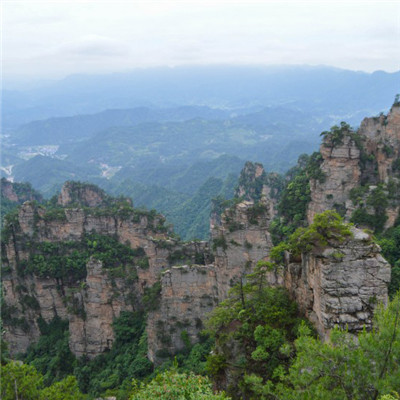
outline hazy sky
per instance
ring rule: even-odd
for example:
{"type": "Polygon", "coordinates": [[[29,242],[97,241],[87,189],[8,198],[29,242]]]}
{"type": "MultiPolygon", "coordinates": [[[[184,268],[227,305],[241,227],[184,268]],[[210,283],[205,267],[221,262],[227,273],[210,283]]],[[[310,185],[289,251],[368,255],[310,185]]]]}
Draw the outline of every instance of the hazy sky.
{"type": "Polygon", "coordinates": [[[379,70],[394,71],[400,69],[400,1],[248,1],[203,0],[199,1],[90,1],[6,1],[2,0],[3,77],[7,80],[19,76],[58,78],[69,74],[81,72],[110,72],[123,71],[138,67],[165,65],[172,66],[187,64],[322,64],[357,70],[370,71],[379,70]]]}

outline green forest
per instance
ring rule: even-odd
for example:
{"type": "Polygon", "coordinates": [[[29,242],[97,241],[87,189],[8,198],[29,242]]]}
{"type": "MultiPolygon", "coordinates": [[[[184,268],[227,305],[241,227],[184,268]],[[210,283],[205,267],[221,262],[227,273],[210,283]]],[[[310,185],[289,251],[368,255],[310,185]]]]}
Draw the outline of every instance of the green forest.
{"type": "Polygon", "coordinates": [[[22,363],[8,360],[6,346],[2,346],[2,378],[1,393],[3,399],[90,399],[105,396],[116,395],[118,399],[227,399],[378,399],[382,400],[397,399],[400,388],[400,367],[398,362],[400,355],[400,294],[395,295],[387,308],[379,307],[375,313],[374,330],[361,332],[357,339],[338,329],[333,330],[330,341],[325,343],[319,340],[309,323],[298,316],[297,308],[282,289],[273,289],[262,285],[262,267],[248,278],[248,283],[234,287],[229,296],[210,316],[205,334],[210,335],[204,342],[187,349],[186,353],[177,355],[175,360],[155,369],[146,358],[146,339],[143,333],[143,316],[125,314],[115,321],[116,342],[110,352],[91,361],[74,359],[69,351],[67,334],[62,320],[42,325],[43,335],[38,343],[31,346],[22,363]],[[222,383],[228,383],[227,393],[213,391],[222,383]]]}
{"type": "MultiPolygon", "coordinates": [[[[263,185],[268,184],[277,203],[278,215],[271,223],[270,230],[275,247],[270,250],[270,261],[260,261],[252,273],[241,277],[240,282],[231,289],[227,298],[212,311],[196,343],[192,343],[186,331],[182,330],[181,339],[186,345],[180,352],[164,359],[162,364],[152,365],[147,356],[146,315],[158,307],[161,285],[157,283],[144,291],[142,308],[134,312],[122,312],[113,322],[115,340],[107,351],[93,359],[75,357],[69,347],[68,321],[56,317],[51,321],[37,320],[41,335],[38,342],[30,345],[27,352],[11,361],[4,340],[1,346],[1,399],[94,399],[115,396],[118,400],[151,399],[191,399],[342,400],[391,400],[400,398],[400,217],[395,220],[393,227],[384,230],[387,207],[397,204],[399,191],[397,162],[393,162],[393,178],[376,186],[374,173],[364,179],[363,184],[350,192],[350,199],[354,207],[350,224],[344,222],[342,204],[315,216],[313,223],[307,226],[306,213],[311,197],[310,180],[323,183],[326,177],[321,169],[322,155],[318,152],[309,155],[301,155],[296,166],[283,175],[263,173],[248,183],[243,172],[237,181],[246,192],[245,197],[230,199],[233,195],[236,180],[231,176],[221,188],[222,179],[210,178],[194,202],[188,199],[182,203],[188,226],[197,218],[203,218],[211,207],[219,213],[245,199],[252,199],[255,203],[251,210],[254,220],[263,208],[261,202],[263,185]],[[372,330],[364,330],[356,336],[338,328],[333,328],[328,341],[322,342],[310,323],[303,317],[285,289],[268,287],[265,274],[282,264],[284,252],[288,252],[294,257],[310,252],[314,247],[324,248],[332,241],[342,243],[352,236],[351,227],[353,223],[370,233],[370,240],[380,245],[382,254],[391,265],[392,273],[389,289],[390,302],[386,308],[381,305],[376,306],[372,330]]],[[[66,241],[55,243],[25,244],[30,256],[18,273],[52,277],[61,280],[81,280],[85,277],[87,261],[92,257],[98,259],[111,276],[125,277],[133,282],[137,279],[133,265],[148,269],[148,260],[142,248],[132,249],[113,238],[92,233],[83,236],[80,242],[66,241]]],[[[134,210],[126,199],[115,199],[105,196],[103,206],[92,211],[84,207],[85,212],[100,216],[118,215],[122,218],[130,217],[139,223],[141,215],[154,221],[156,211],[134,210]]],[[[364,151],[359,136],[345,123],[322,134],[326,143],[336,146],[348,135],[364,151]]],[[[57,205],[55,197],[46,203],[38,197],[44,212],[41,218],[45,221],[66,219],[65,210],[57,205]]],[[[360,157],[364,171],[376,170],[376,160],[372,157],[360,157]]],[[[2,239],[12,234],[8,228],[17,215],[15,211],[6,216],[2,239]]],[[[22,296],[23,306],[34,310],[38,305],[34,298],[22,296]]],[[[2,320],[8,322],[13,313],[2,300],[2,320]]],[[[19,186],[19,196],[32,192],[31,186],[19,186]]],[[[157,229],[165,233],[167,229],[163,219],[157,229]]],[[[23,329],[26,321],[12,321],[23,329]]],[[[248,163],[245,169],[251,170],[255,165],[248,163]]],[[[86,184],[74,183],[77,188],[86,184]]]]}
{"type": "MultiPolygon", "coordinates": [[[[3,399],[93,399],[102,396],[115,396],[119,399],[244,399],[396,399],[400,389],[400,297],[398,275],[394,274],[391,285],[391,301],[387,308],[378,305],[375,313],[373,330],[360,332],[357,338],[338,328],[333,329],[329,342],[321,342],[311,324],[301,316],[295,303],[291,301],[285,289],[269,287],[266,283],[265,273],[279,264],[282,252],[287,249],[293,254],[310,251],[312,246],[326,246],[329,241],[344,241],[352,233],[337,212],[329,211],[317,216],[308,228],[300,227],[271,250],[272,262],[259,262],[254,272],[242,278],[240,283],[232,288],[228,297],[210,315],[197,344],[192,344],[182,330],[182,337],[186,344],[185,349],[156,367],[147,359],[146,312],[157,306],[158,287],[148,291],[144,299],[145,309],[140,312],[123,312],[114,322],[115,341],[109,351],[91,360],[73,356],[68,345],[68,322],[57,318],[47,324],[43,319],[38,321],[42,336],[38,342],[31,345],[26,353],[19,356],[20,361],[11,361],[8,356],[6,343],[2,342],[2,380],[1,391],[3,399]]],[[[89,236],[84,242],[83,253],[101,258],[108,268],[118,268],[118,263],[126,264],[143,255],[101,236],[89,236]]],[[[397,266],[399,258],[398,250],[399,226],[381,239],[384,255],[397,266]]],[[[36,272],[40,274],[42,265],[52,265],[55,247],[44,243],[46,258],[38,263],[33,257],[31,268],[39,268],[36,272]]],[[[3,306],[3,319],[7,317],[3,306]]]]}

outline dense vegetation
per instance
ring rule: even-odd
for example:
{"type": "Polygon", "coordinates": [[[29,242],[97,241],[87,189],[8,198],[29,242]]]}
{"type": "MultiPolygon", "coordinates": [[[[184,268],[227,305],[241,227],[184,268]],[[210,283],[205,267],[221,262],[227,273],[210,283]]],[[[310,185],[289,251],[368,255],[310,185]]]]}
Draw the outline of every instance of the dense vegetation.
{"type": "Polygon", "coordinates": [[[129,247],[120,243],[116,238],[92,233],[84,235],[81,241],[47,242],[27,242],[26,246],[30,253],[30,257],[27,261],[21,260],[17,267],[17,271],[21,277],[31,273],[42,278],[47,276],[67,281],[73,281],[80,280],[86,277],[86,265],[92,256],[103,263],[103,267],[115,275],[117,270],[124,276],[126,276],[124,271],[128,269],[132,270],[130,274],[135,276],[134,266],[138,266],[144,268],[148,268],[148,260],[143,248],[132,249],[129,247]]]}
{"type": "Polygon", "coordinates": [[[325,177],[320,168],[322,161],[322,156],[318,151],[309,156],[304,154],[299,157],[297,165],[288,171],[285,176],[286,184],[281,192],[277,208],[280,215],[271,223],[270,230],[274,244],[278,244],[280,241],[284,240],[299,227],[306,225],[306,214],[308,205],[311,199],[310,194],[310,179],[314,179],[323,182],[325,177]]]}
{"type": "Polygon", "coordinates": [[[207,325],[210,333],[216,336],[216,347],[207,362],[207,369],[219,387],[226,387],[228,393],[234,398],[250,398],[255,394],[253,389],[246,381],[246,375],[254,374],[264,380],[274,380],[287,369],[290,363],[291,348],[297,336],[302,319],[299,318],[296,304],[290,300],[285,290],[268,287],[264,276],[265,270],[261,268],[233,288],[228,299],[221,303],[212,313],[207,325]],[[282,348],[286,348],[286,353],[282,352],[282,348]]]}
{"type": "MultiPolygon", "coordinates": [[[[344,331],[334,329],[328,342],[324,343],[314,336],[306,323],[297,318],[296,308],[282,290],[265,288],[260,282],[261,270],[249,278],[248,284],[235,287],[228,300],[214,311],[209,324],[209,330],[217,337],[217,346],[208,362],[208,368],[214,379],[222,376],[228,368],[233,375],[229,389],[234,398],[242,398],[244,392],[247,399],[278,400],[290,399],[343,400],[349,399],[362,400],[372,399],[392,400],[397,398],[396,393],[400,391],[400,367],[398,361],[400,354],[400,294],[397,294],[386,309],[382,306],[377,309],[374,322],[375,329],[369,332],[363,331],[356,341],[344,331]],[[235,358],[236,363],[231,363],[229,356],[235,358]],[[234,343],[234,348],[223,344],[234,343]],[[276,305],[276,294],[278,299],[280,307],[276,305]]],[[[107,392],[117,394],[119,398],[137,400],[155,398],[170,400],[178,398],[214,400],[228,398],[222,394],[213,394],[207,379],[187,372],[178,372],[176,364],[171,370],[158,373],[150,383],[142,383],[128,380],[117,390],[107,392]]],[[[3,359],[1,394],[4,400],[19,398],[30,400],[65,400],[86,398],[80,391],[75,377],[67,376],[45,388],[42,375],[32,365],[14,363],[3,359]]],[[[136,344],[140,332],[134,318],[126,316],[131,322],[127,324],[121,321],[118,337],[126,345],[133,340],[136,344]]],[[[108,371],[116,382],[119,369],[107,361],[108,354],[99,366],[101,371],[108,371]]],[[[129,358],[129,349],[123,348],[118,355],[129,358]]],[[[141,354],[136,350],[129,348],[134,354],[141,354]]]]}
{"type": "Polygon", "coordinates": [[[14,210],[21,204],[28,200],[41,202],[43,200],[41,194],[34,190],[30,183],[13,183],[8,181],[4,178],[1,178],[0,185],[0,195],[1,213],[0,211],[1,218],[0,227],[4,226],[3,225],[5,215],[14,210]]]}
{"type": "MultiPolygon", "coordinates": [[[[202,375],[207,372],[218,388],[225,388],[232,399],[325,399],[388,400],[400,392],[400,293],[400,228],[398,220],[393,228],[384,231],[387,206],[397,201],[398,189],[396,181],[371,188],[366,185],[352,191],[351,198],[356,208],[352,216],[352,222],[374,228],[384,255],[393,266],[389,293],[392,301],[386,309],[378,306],[372,332],[363,331],[355,338],[335,328],[326,343],[320,341],[282,288],[274,289],[266,285],[265,270],[276,268],[273,263],[260,262],[253,274],[241,277],[240,283],[233,288],[228,298],[214,310],[199,343],[194,345],[188,339],[184,349],[157,369],[148,360],[145,328],[146,312],[158,307],[159,283],[145,290],[143,298],[144,310],[132,313],[124,312],[113,323],[115,339],[106,352],[93,360],[75,358],[69,349],[67,322],[56,318],[48,323],[38,320],[42,336],[21,358],[26,364],[17,364],[8,360],[6,352],[2,353],[2,399],[76,399],[115,395],[119,399],[228,399],[224,393],[213,393],[210,381],[202,375]]],[[[295,258],[315,247],[326,247],[331,241],[342,242],[351,236],[351,232],[338,213],[330,210],[316,216],[312,225],[305,227],[307,205],[310,200],[310,179],[323,182],[325,177],[320,168],[322,158],[318,152],[308,156],[301,156],[296,167],[283,176],[265,174],[249,183],[241,175],[239,183],[256,203],[249,211],[251,220],[255,221],[260,210],[262,185],[268,180],[279,203],[279,216],[271,226],[275,245],[270,254],[272,261],[280,263],[284,251],[289,251],[295,258]]],[[[32,273],[40,277],[52,277],[58,280],[83,280],[90,256],[100,260],[111,276],[136,280],[136,267],[148,268],[148,260],[142,247],[133,250],[111,237],[91,234],[84,236],[81,242],[25,242],[30,254],[28,261],[18,263],[19,276],[32,273]]],[[[204,235],[205,217],[209,211],[212,197],[217,197],[213,204],[220,211],[240,199],[222,200],[232,196],[235,179],[229,176],[225,180],[210,176],[192,197],[182,196],[182,204],[166,199],[172,215],[187,216],[180,224],[188,235],[204,235]]],[[[124,200],[113,200],[105,196],[104,207],[93,211],[85,207],[85,212],[100,215],[117,215],[138,220],[144,215],[154,221],[155,212],[136,211],[124,200]]],[[[323,133],[325,143],[332,148],[341,143],[347,134],[358,140],[347,123],[323,133]]],[[[56,205],[53,197],[42,219],[61,220],[65,218],[65,211],[56,205]]],[[[21,304],[32,309],[38,308],[38,303],[20,287],[21,304]]],[[[222,236],[213,243],[224,248],[228,245],[222,236]]],[[[169,123],[174,134],[182,134],[181,128],[169,123]]],[[[125,138],[128,130],[114,128],[125,138]]],[[[5,307],[2,319],[12,316],[5,307]]]]}
{"type": "Polygon", "coordinates": [[[332,210],[328,210],[315,216],[312,224],[305,228],[301,227],[297,228],[296,231],[291,234],[286,241],[282,241],[276,246],[271,249],[270,254],[271,259],[278,263],[283,261],[283,251],[289,251],[293,257],[298,258],[302,253],[306,253],[310,251],[314,248],[320,248],[328,246],[330,244],[341,243],[347,239],[352,237],[352,234],[349,225],[344,223],[342,218],[339,214],[332,210]]]}
{"type": "MultiPolygon", "coordinates": [[[[2,362],[5,366],[3,372],[6,376],[6,382],[17,374],[21,392],[28,399],[38,399],[42,390],[55,396],[55,390],[67,384],[68,388],[63,399],[68,400],[74,398],[69,396],[86,394],[88,399],[92,399],[102,395],[114,396],[124,400],[133,395],[138,399],[147,398],[142,396],[164,389],[168,381],[171,390],[183,390],[182,395],[188,395],[195,391],[208,396],[203,399],[224,399],[223,395],[214,397],[207,379],[193,374],[205,374],[206,358],[214,341],[203,335],[201,342],[194,345],[190,344],[176,356],[174,364],[170,358],[155,370],[153,365],[147,358],[146,316],[144,312],[123,312],[113,323],[115,338],[108,351],[92,360],[83,357],[78,359],[71,353],[68,343],[68,322],[57,317],[49,323],[39,319],[39,326],[42,334],[38,342],[29,347],[27,353],[19,356],[29,367],[22,363],[20,370],[18,365],[8,360],[6,346],[2,346],[2,362]],[[32,398],[25,391],[30,378],[38,380],[37,386],[33,387],[32,398]],[[174,382],[183,382],[188,381],[188,388],[172,388],[174,382]],[[174,370],[167,371],[168,367],[174,370]]],[[[5,389],[4,399],[14,399],[14,386],[5,389]]],[[[152,306],[150,299],[154,296],[148,293],[144,302],[147,308],[152,306]]],[[[51,396],[47,400],[59,399],[51,396]]]]}
{"type": "Polygon", "coordinates": [[[392,298],[399,289],[400,291],[400,225],[397,224],[396,226],[388,230],[382,235],[380,235],[378,242],[382,249],[382,254],[385,258],[392,266],[391,281],[389,287],[389,294],[392,298]]]}
{"type": "Polygon", "coordinates": [[[338,400],[352,399],[357,400],[376,399],[380,396],[400,391],[400,367],[398,361],[400,354],[400,294],[398,294],[387,308],[380,306],[376,311],[373,330],[369,332],[363,331],[356,340],[345,332],[338,329],[333,330],[329,341],[324,343],[310,335],[310,330],[304,326],[299,329],[300,337],[296,340],[294,349],[296,353],[288,373],[282,372],[279,376],[279,382],[275,383],[271,380],[266,382],[254,375],[249,376],[247,381],[252,387],[257,399],[305,399],[338,400]]]}

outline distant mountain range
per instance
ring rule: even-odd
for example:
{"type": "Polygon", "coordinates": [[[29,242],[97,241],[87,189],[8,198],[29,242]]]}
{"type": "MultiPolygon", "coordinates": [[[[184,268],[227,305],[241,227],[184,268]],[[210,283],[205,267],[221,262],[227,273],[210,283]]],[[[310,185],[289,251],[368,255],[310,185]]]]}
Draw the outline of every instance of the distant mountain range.
{"type": "Polygon", "coordinates": [[[400,86],[400,72],[390,73],[378,71],[371,74],[328,67],[292,66],[268,67],[258,66],[193,66],[188,67],[136,69],[130,72],[101,75],[73,75],[59,81],[48,83],[26,91],[3,91],[3,127],[8,129],[36,119],[93,113],[116,108],[131,108],[141,106],[152,107],[174,107],[184,105],[206,105],[213,108],[248,109],[259,107],[283,105],[305,111],[311,111],[315,114],[347,115],[349,122],[354,123],[364,115],[387,110],[400,86]]]}
{"type": "Polygon", "coordinates": [[[76,75],[26,91],[3,91],[3,135],[1,176],[30,183],[47,197],[59,190],[65,180],[91,181],[115,194],[131,196],[137,206],[155,207],[176,224],[176,230],[185,238],[205,235],[211,198],[217,195],[232,196],[236,178],[246,160],[262,162],[267,171],[284,172],[295,164],[300,154],[312,152],[318,148],[321,132],[344,120],[356,127],[364,116],[388,110],[400,88],[400,72],[393,73],[377,72],[370,74],[327,67],[213,67],[154,68],[107,75],[76,75]]]}

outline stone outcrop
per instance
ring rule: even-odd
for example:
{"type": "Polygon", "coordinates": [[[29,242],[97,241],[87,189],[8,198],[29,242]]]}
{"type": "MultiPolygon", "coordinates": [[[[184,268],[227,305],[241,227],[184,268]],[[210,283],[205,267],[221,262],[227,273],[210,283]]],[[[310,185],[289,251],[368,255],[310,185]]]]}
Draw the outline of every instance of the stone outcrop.
{"type": "Polygon", "coordinates": [[[161,278],[161,294],[159,302],[159,308],[149,314],[147,328],[149,351],[149,359],[153,362],[157,362],[164,357],[172,355],[178,350],[182,350],[189,344],[193,344],[199,341],[199,334],[203,328],[203,319],[219,302],[216,267],[212,265],[202,266],[196,265],[190,266],[186,265],[178,267],[173,267],[165,272],[161,278]]]}
{"type": "Polygon", "coordinates": [[[134,295],[139,293],[138,280],[131,277],[136,275],[136,270],[133,266],[134,274],[128,270],[124,276],[111,278],[100,262],[96,260],[90,260],[87,266],[87,277],[76,284],[62,285],[59,280],[50,278],[40,278],[34,275],[28,275],[22,279],[15,276],[3,276],[3,285],[6,307],[13,310],[13,318],[19,318],[25,325],[13,324],[5,324],[5,339],[9,345],[10,354],[15,354],[25,351],[30,344],[36,342],[41,334],[38,324],[39,317],[48,323],[56,316],[64,320],[68,320],[70,334],[69,343],[71,351],[77,356],[85,356],[92,358],[110,348],[114,339],[112,324],[114,318],[118,317],[121,311],[131,311],[138,308],[139,304],[138,299],[134,295]],[[35,303],[29,304],[26,299],[34,299],[35,303]]]}
{"type": "Polygon", "coordinates": [[[3,310],[8,316],[4,319],[5,339],[9,344],[11,355],[25,351],[30,343],[37,341],[40,334],[37,320],[41,318],[48,323],[56,316],[69,321],[70,339],[70,348],[78,356],[84,355],[94,357],[110,347],[114,338],[112,328],[113,319],[119,315],[121,311],[135,311],[142,308],[141,300],[145,290],[158,282],[161,272],[176,264],[209,262],[210,257],[208,242],[196,242],[182,243],[168,235],[162,216],[136,210],[129,207],[118,209],[115,214],[111,214],[109,209],[103,207],[46,209],[31,202],[26,202],[20,207],[17,220],[9,222],[2,238],[2,281],[5,306],[3,310]],[[82,278],[56,278],[49,276],[38,276],[34,273],[24,271],[33,255],[38,254],[38,243],[79,243],[87,235],[93,233],[114,238],[133,249],[141,249],[147,261],[147,265],[126,265],[117,275],[108,269],[102,267],[100,262],[92,258],[86,266],[86,276],[82,278]]]}
{"type": "Polygon", "coordinates": [[[1,178],[0,182],[0,186],[1,194],[2,198],[7,200],[13,203],[21,204],[26,201],[37,201],[39,202],[43,200],[42,196],[32,188],[30,184],[24,183],[17,183],[11,182],[4,178],[1,178]]]}
{"type": "Polygon", "coordinates": [[[390,281],[391,267],[380,254],[380,248],[372,240],[370,235],[358,229],[352,228],[353,238],[349,239],[342,243],[337,243],[321,249],[317,248],[307,254],[303,254],[301,262],[291,262],[290,258],[287,258],[284,273],[284,284],[292,297],[298,304],[300,309],[314,324],[318,332],[322,337],[326,337],[332,328],[337,325],[354,333],[366,328],[371,328],[374,308],[378,303],[386,304],[388,299],[387,287],[390,281]]]}
{"type": "MultiPolygon", "coordinates": [[[[397,186],[400,181],[397,164],[400,156],[400,104],[394,104],[387,116],[383,115],[371,118],[364,118],[357,132],[353,132],[344,130],[344,137],[332,146],[329,135],[325,136],[320,148],[323,161],[320,167],[325,176],[323,181],[311,180],[310,184],[311,192],[311,199],[307,211],[308,222],[311,223],[315,215],[329,209],[336,209],[349,220],[355,207],[350,198],[351,190],[362,185],[375,187],[379,184],[387,185],[391,179],[397,186]]],[[[388,220],[385,227],[393,226],[395,218],[390,214],[395,213],[399,205],[395,200],[387,209],[388,220]]]]}
{"type": "Polygon", "coordinates": [[[104,204],[110,198],[103,190],[96,186],[88,183],[84,183],[69,181],[64,184],[58,197],[58,204],[64,207],[72,205],[78,205],[88,207],[97,207],[104,204]]]}
{"type": "Polygon", "coordinates": [[[315,215],[320,213],[328,209],[335,209],[341,206],[347,209],[346,203],[349,201],[350,190],[358,186],[360,181],[361,172],[359,164],[360,160],[360,152],[354,140],[349,136],[345,136],[341,144],[332,148],[327,143],[326,138],[323,142],[320,148],[320,152],[324,160],[320,167],[326,178],[321,182],[317,180],[310,181],[311,197],[311,201],[308,208],[307,218],[310,224],[313,220],[315,215]]]}
{"type": "MultiPolygon", "coordinates": [[[[267,175],[260,164],[247,163],[240,177],[237,197],[227,208],[211,215],[211,243],[200,242],[183,243],[169,235],[162,216],[132,209],[130,202],[112,198],[92,185],[67,182],[58,198],[58,207],[47,209],[28,201],[20,207],[17,219],[8,222],[7,231],[2,243],[3,287],[6,315],[5,323],[6,337],[12,354],[25,351],[40,335],[38,319],[50,321],[56,316],[69,321],[70,348],[78,356],[94,357],[110,348],[114,339],[112,321],[124,311],[143,310],[143,297],[149,288],[160,288],[158,308],[153,307],[148,314],[147,327],[150,360],[156,363],[196,342],[208,312],[228,296],[229,289],[253,269],[259,260],[268,260],[272,245],[270,225],[275,216],[282,179],[274,174],[267,175]],[[40,243],[78,242],[91,233],[111,237],[134,250],[141,249],[147,261],[144,265],[126,265],[115,275],[93,256],[87,263],[85,277],[64,279],[26,273],[25,268],[40,243]]],[[[300,261],[287,258],[284,268],[270,273],[268,278],[271,285],[285,286],[299,305],[300,310],[313,321],[320,335],[326,338],[334,325],[346,327],[353,333],[365,327],[370,328],[375,304],[387,301],[387,285],[390,279],[390,268],[366,233],[355,229],[351,239],[303,254],[300,261]]],[[[328,209],[338,209],[349,219],[356,205],[350,200],[350,192],[364,182],[365,176],[377,166],[375,177],[367,182],[370,186],[365,193],[374,189],[376,183],[389,184],[390,180],[396,181],[394,166],[399,158],[400,133],[399,129],[400,107],[393,107],[388,116],[365,120],[357,134],[345,134],[340,142],[332,146],[326,138],[321,148],[322,160],[321,168],[326,180],[311,181],[311,200],[308,210],[308,221],[312,221],[315,215],[328,209]]],[[[391,226],[397,217],[400,204],[393,204],[388,209],[387,226],[391,226]]]]}
{"type": "Polygon", "coordinates": [[[220,300],[225,299],[229,290],[243,275],[252,271],[257,262],[268,254],[272,246],[272,242],[269,230],[269,223],[271,219],[269,212],[269,208],[266,202],[256,204],[250,201],[244,201],[235,205],[228,209],[222,214],[220,224],[213,218],[211,222],[211,236],[215,259],[214,263],[217,268],[219,293],[220,300]]]}
{"type": "Polygon", "coordinates": [[[89,358],[92,358],[111,348],[114,338],[114,334],[112,323],[116,317],[118,317],[122,311],[132,311],[137,309],[139,305],[139,300],[138,295],[140,291],[138,280],[134,278],[136,270],[134,267],[130,267],[123,276],[117,277],[112,279],[103,268],[102,263],[92,258],[87,265],[87,276],[78,289],[72,289],[71,298],[72,307],[75,307],[75,312],[69,314],[69,326],[70,334],[69,343],[71,351],[78,357],[85,355],[89,358]]]}
{"type": "Polygon", "coordinates": [[[376,157],[378,177],[380,182],[388,183],[389,178],[393,175],[392,165],[394,161],[398,159],[400,155],[400,104],[396,104],[391,109],[387,116],[383,115],[383,114],[378,117],[370,118],[365,118],[360,125],[359,133],[365,140],[366,154],[372,154],[376,157]]]}

